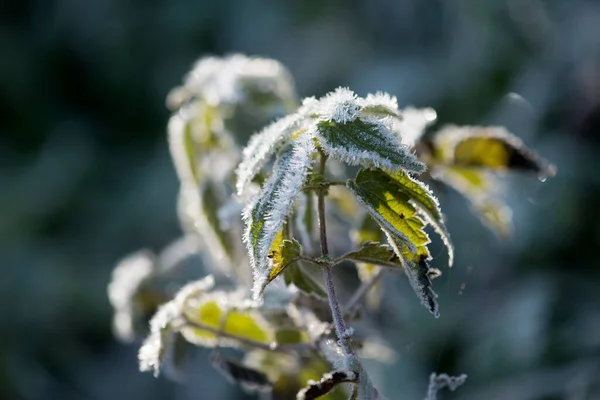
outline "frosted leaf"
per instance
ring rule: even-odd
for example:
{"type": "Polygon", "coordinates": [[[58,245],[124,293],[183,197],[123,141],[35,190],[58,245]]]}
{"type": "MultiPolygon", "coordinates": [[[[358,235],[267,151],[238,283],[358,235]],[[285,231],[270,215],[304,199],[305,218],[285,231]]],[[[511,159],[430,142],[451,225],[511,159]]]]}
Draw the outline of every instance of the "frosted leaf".
{"type": "Polygon", "coordinates": [[[185,79],[184,88],[191,95],[199,96],[211,105],[226,104],[235,104],[246,100],[249,93],[255,90],[262,92],[273,92],[283,98],[293,97],[294,91],[291,76],[285,67],[276,60],[254,57],[249,57],[239,54],[234,54],[223,58],[217,57],[207,57],[200,59],[185,79]],[[249,85],[255,85],[257,88],[248,88],[249,85]]]}
{"type": "Polygon", "coordinates": [[[168,135],[169,147],[173,161],[175,165],[177,174],[181,181],[194,182],[198,182],[199,178],[196,149],[196,144],[192,135],[192,131],[189,120],[185,120],[179,112],[171,117],[168,124],[168,135]]]}
{"type": "Polygon", "coordinates": [[[245,301],[241,291],[237,292],[212,292],[189,298],[182,310],[185,320],[190,322],[181,328],[181,333],[189,342],[206,347],[214,347],[217,343],[221,346],[239,347],[244,340],[265,344],[269,344],[273,341],[274,335],[273,328],[251,304],[245,301]],[[223,331],[223,335],[218,334],[223,331]]]}
{"type": "Polygon", "coordinates": [[[138,356],[140,371],[153,371],[154,376],[158,376],[162,365],[164,361],[170,344],[173,338],[174,331],[171,325],[180,315],[180,310],[175,303],[169,302],[160,307],[150,321],[150,333],[143,343],[139,351],[138,356]]]}
{"type": "Polygon", "coordinates": [[[299,129],[301,116],[298,114],[293,114],[280,119],[271,124],[258,133],[252,136],[247,146],[243,151],[243,159],[236,171],[237,177],[236,187],[238,195],[242,195],[249,184],[264,165],[268,162],[271,155],[299,129]]]}
{"type": "Polygon", "coordinates": [[[389,178],[391,187],[406,194],[410,197],[410,203],[417,208],[428,223],[432,225],[441,238],[448,251],[449,262],[449,266],[453,266],[454,256],[454,248],[451,242],[449,233],[445,224],[438,200],[426,184],[413,178],[408,174],[403,171],[398,171],[396,174],[386,175],[382,172],[376,171],[361,171],[359,174],[363,173],[369,176],[375,175],[376,176],[383,175],[389,178]]]}
{"type": "Polygon", "coordinates": [[[436,121],[437,117],[435,110],[431,108],[417,109],[413,107],[407,107],[401,110],[402,120],[395,123],[395,128],[400,134],[403,144],[413,147],[422,136],[426,127],[432,124],[436,121]]]}
{"type": "Polygon", "coordinates": [[[356,182],[348,181],[348,187],[367,211],[377,222],[387,237],[390,244],[401,261],[410,284],[422,303],[437,317],[439,316],[437,301],[437,296],[431,286],[431,282],[427,274],[429,268],[426,261],[431,257],[426,247],[430,240],[424,231],[425,223],[417,216],[417,210],[410,202],[410,197],[405,193],[394,188],[386,178],[375,171],[366,171],[357,175],[356,182]]]}
{"type": "Polygon", "coordinates": [[[149,322],[150,332],[148,336],[144,341],[139,351],[138,356],[141,371],[153,371],[154,375],[158,376],[170,350],[170,347],[174,339],[174,335],[179,328],[182,313],[187,301],[191,298],[199,295],[211,289],[214,285],[214,278],[209,275],[203,279],[189,283],[181,288],[174,299],[160,306],[149,322]]]}
{"type": "Polygon", "coordinates": [[[178,291],[173,300],[177,307],[181,309],[183,308],[188,300],[194,297],[197,297],[209,291],[214,287],[215,283],[214,277],[211,275],[209,275],[204,278],[196,281],[191,282],[185,285],[178,291]]]}
{"type": "Polygon", "coordinates": [[[424,306],[437,318],[439,317],[439,307],[437,301],[437,294],[434,292],[430,278],[428,274],[429,268],[426,260],[426,256],[420,256],[420,260],[415,261],[413,257],[406,257],[406,243],[403,238],[400,238],[384,229],[384,233],[387,235],[388,241],[402,261],[405,273],[413,290],[424,306]]]}
{"type": "Polygon", "coordinates": [[[404,170],[415,173],[422,173],[426,168],[424,164],[417,160],[415,155],[411,153],[409,148],[401,144],[398,138],[392,130],[389,120],[370,117],[366,119],[358,119],[345,123],[340,123],[333,121],[319,121],[316,125],[316,130],[322,150],[334,158],[350,165],[357,165],[361,164],[368,167],[375,167],[390,171],[404,170]]]}
{"type": "Polygon", "coordinates": [[[145,284],[151,280],[155,272],[155,258],[154,254],[147,250],[142,250],[126,257],[117,264],[112,274],[111,280],[108,286],[108,294],[109,300],[115,311],[113,318],[113,331],[117,338],[126,342],[130,342],[134,340],[136,335],[136,327],[146,311],[156,306],[155,301],[161,300],[142,296],[145,284]],[[141,297],[142,301],[138,301],[141,297]]]}
{"type": "Polygon", "coordinates": [[[358,118],[361,109],[361,105],[356,94],[347,88],[343,88],[339,87],[319,100],[318,108],[317,112],[320,119],[343,124],[354,121],[358,118]]]}
{"type": "Polygon", "coordinates": [[[140,285],[152,275],[154,271],[155,255],[146,249],[127,256],[119,262],[113,271],[111,281],[108,286],[108,296],[111,303],[114,308],[119,309],[126,307],[130,304],[132,298],[136,293],[140,285]]]}
{"type": "Polygon", "coordinates": [[[427,394],[424,400],[437,400],[437,392],[443,388],[447,388],[452,391],[456,390],[460,386],[464,384],[468,376],[464,374],[456,377],[445,374],[441,374],[431,373],[429,383],[427,394]]]}
{"type": "Polygon", "coordinates": [[[400,119],[400,113],[399,111],[396,97],[383,92],[378,92],[375,94],[368,94],[365,98],[360,100],[363,115],[368,116],[392,116],[400,119]]]}
{"type": "Polygon", "coordinates": [[[525,146],[521,139],[509,132],[504,127],[446,126],[434,136],[433,143],[436,160],[443,164],[467,167],[484,167],[502,170],[510,169],[535,172],[541,177],[553,177],[556,173],[556,168],[540,157],[534,152],[525,146]]]}
{"type": "Polygon", "coordinates": [[[316,151],[311,135],[304,134],[299,137],[290,148],[282,152],[274,168],[272,175],[265,183],[258,197],[244,209],[243,216],[246,226],[244,241],[246,243],[254,276],[254,297],[259,299],[261,290],[268,279],[270,269],[268,261],[268,255],[276,235],[281,229],[286,218],[291,210],[293,202],[303,186],[312,163],[312,155],[316,151]]]}

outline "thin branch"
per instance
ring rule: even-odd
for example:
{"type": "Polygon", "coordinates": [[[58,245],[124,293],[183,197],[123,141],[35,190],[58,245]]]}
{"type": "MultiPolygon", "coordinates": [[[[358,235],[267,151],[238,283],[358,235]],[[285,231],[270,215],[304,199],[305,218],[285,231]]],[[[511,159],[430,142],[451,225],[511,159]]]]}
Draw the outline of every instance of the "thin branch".
{"type": "Polygon", "coordinates": [[[379,268],[367,281],[363,281],[347,302],[344,309],[346,314],[354,309],[367,293],[379,280],[383,274],[383,268],[379,268]]]}
{"type": "MultiPolygon", "coordinates": [[[[326,285],[326,289],[331,310],[334,324],[341,348],[346,358],[355,356],[349,340],[347,327],[346,326],[335,290],[332,271],[331,267],[324,268],[324,273],[326,285]]],[[[318,189],[318,214],[320,237],[322,256],[328,256],[328,247],[326,230],[325,211],[325,188],[318,189]]],[[[325,166],[327,158],[325,154],[321,153],[320,166],[319,172],[323,175],[325,171],[325,166]]]]}
{"type": "Polygon", "coordinates": [[[270,344],[267,344],[255,341],[251,339],[228,333],[222,330],[193,321],[183,315],[184,326],[207,331],[214,334],[218,337],[236,340],[242,344],[259,349],[267,351],[283,352],[298,351],[298,352],[311,350],[309,343],[287,344],[281,344],[274,342],[270,344]]]}
{"type": "Polygon", "coordinates": [[[325,189],[331,186],[346,186],[346,181],[325,181],[319,183],[308,185],[303,186],[302,190],[306,191],[307,190],[320,190],[325,189]]]}

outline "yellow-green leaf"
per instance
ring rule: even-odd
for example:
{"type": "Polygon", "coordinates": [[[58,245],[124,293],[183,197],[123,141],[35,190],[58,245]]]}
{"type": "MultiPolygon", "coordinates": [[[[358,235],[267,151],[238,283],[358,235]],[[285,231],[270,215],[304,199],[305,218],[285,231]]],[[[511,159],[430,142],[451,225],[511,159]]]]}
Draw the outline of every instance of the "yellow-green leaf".
{"type": "Polygon", "coordinates": [[[449,233],[445,225],[444,219],[438,201],[426,184],[413,178],[404,171],[398,171],[391,174],[387,174],[380,170],[366,170],[362,169],[357,175],[356,182],[383,181],[387,180],[391,190],[396,190],[405,194],[410,198],[410,203],[416,207],[441,237],[447,249],[449,258],[449,266],[453,265],[454,252],[449,233]]]}
{"type": "Polygon", "coordinates": [[[244,339],[265,344],[271,343],[273,339],[272,327],[254,309],[240,310],[236,309],[230,310],[218,299],[225,294],[216,293],[201,299],[197,300],[195,304],[189,304],[185,310],[185,316],[192,324],[187,325],[180,330],[182,334],[189,342],[204,346],[211,347],[215,345],[219,335],[214,331],[221,332],[227,335],[220,339],[220,345],[239,346],[240,342],[236,338],[244,339]]]}
{"type": "Polygon", "coordinates": [[[435,158],[443,164],[472,167],[484,167],[502,170],[510,169],[534,172],[541,177],[553,177],[556,172],[555,167],[551,165],[540,157],[533,151],[525,146],[522,140],[501,127],[465,127],[449,126],[444,128],[435,135],[433,141],[435,158]]]}
{"type": "Polygon", "coordinates": [[[299,242],[294,239],[283,239],[283,231],[280,231],[273,241],[272,249],[268,256],[271,264],[268,280],[266,281],[265,286],[282,273],[289,265],[298,260],[298,258],[302,252],[302,248],[299,242]]]}

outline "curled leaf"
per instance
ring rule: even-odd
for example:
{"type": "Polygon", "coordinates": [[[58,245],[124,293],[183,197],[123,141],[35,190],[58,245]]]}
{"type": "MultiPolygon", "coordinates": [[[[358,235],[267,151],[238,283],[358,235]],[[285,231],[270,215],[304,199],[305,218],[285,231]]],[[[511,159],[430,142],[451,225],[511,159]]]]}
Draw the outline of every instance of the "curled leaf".
{"type": "Polygon", "coordinates": [[[297,395],[297,400],[312,400],[322,396],[332,391],[341,383],[354,383],[358,382],[358,374],[353,371],[335,371],[324,374],[320,381],[316,382],[309,382],[309,386],[301,390],[297,395]]]}
{"type": "Polygon", "coordinates": [[[551,177],[555,175],[556,171],[555,167],[551,165],[525,146],[521,139],[512,134],[502,127],[466,127],[449,126],[444,128],[436,134],[433,140],[435,156],[442,164],[469,167],[484,167],[503,170],[507,169],[529,171],[536,173],[541,177],[551,177]]]}

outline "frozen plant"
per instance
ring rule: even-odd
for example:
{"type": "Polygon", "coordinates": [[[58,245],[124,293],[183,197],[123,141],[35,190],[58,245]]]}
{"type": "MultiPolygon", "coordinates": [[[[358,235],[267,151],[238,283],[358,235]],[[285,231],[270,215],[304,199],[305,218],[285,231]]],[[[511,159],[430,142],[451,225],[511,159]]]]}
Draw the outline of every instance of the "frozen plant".
{"type": "MultiPolygon", "coordinates": [[[[150,307],[156,312],[149,322],[149,332],[139,352],[140,369],[181,378],[188,345],[212,348],[211,364],[227,377],[249,391],[271,395],[275,398],[382,399],[361,363],[361,357],[383,353],[371,349],[382,340],[366,337],[348,322],[355,322],[358,308],[365,299],[375,305],[383,294],[377,280],[390,271],[403,271],[421,303],[437,318],[440,312],[432,282],[442,271],[430,267],[428,225],[440,236],[447,250],[449,267],[453,263],[454,249],[440,204],[427,182],[437,180],[463,193],[483,222],[500,235],[510,234],[510,209],[500,201],[495,175],[516,169],[543,177],[553,176],[556,170],[502,127],[446,127],[426,137],[423,131],[437,119],[434,109],[399,108],[395,97],[382,92],[361,97],[344,87],[319,98],[297,99],[290,73],[277,61],[236,55],[223,58],[202,58],[186,78],[183,86],[172,91],[168,103],[175,110],[168,127],[170,149],[181,184],[179,210],[186,246],[171,246],[166,257],[139,253],[118,264],[108,291],[115,310],[117,331],[124,340],[140,335],[130,328],[146,318],[150,307]],[[172,274],[183,260],[198,253],[215,275],[191,281],[174,294],[155,282],[172,274]],[[352,296],[342,305],[333,280],[335,268],[342,264],[355,264],[361,284],[348,290],[352,296]],[[266,125],[249,138],[254,128],[246,117],[248,112],[266,125]],[[164,303],[160,307],[143,295],[150,286],[164,303]],[[242,359],[230,358],[223,349],[229,346],[246,352],[242,359]],[[171,259],[168,269],[154,266],[160,260],[171,259]]],[[[428,398],[433,399],[441,387],[457,388],[465,379],[432,374],[428,398]]]]}

